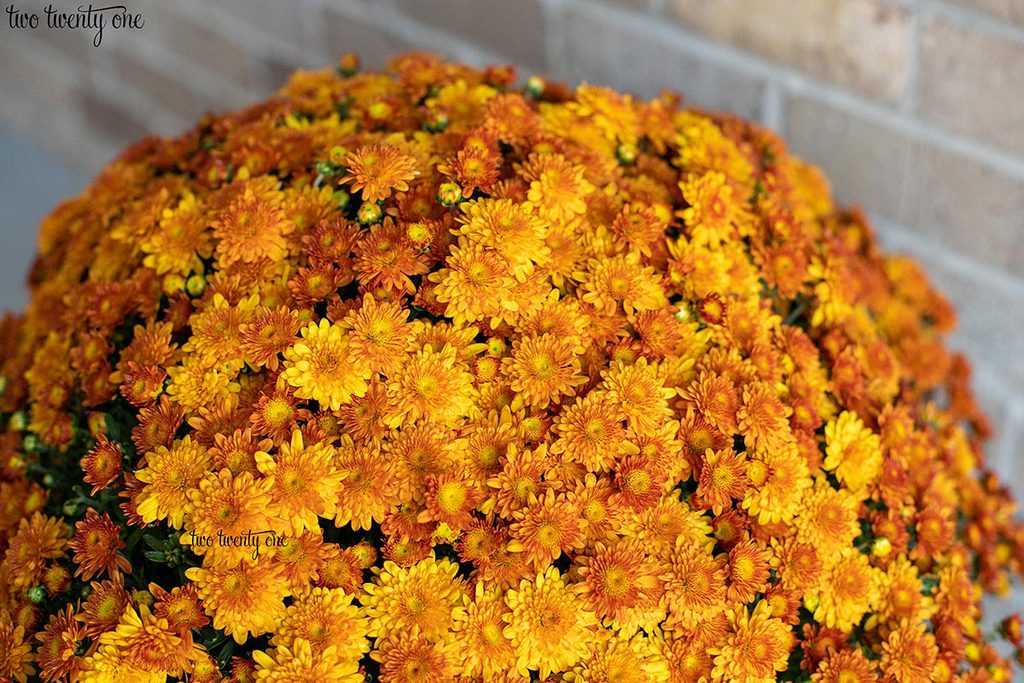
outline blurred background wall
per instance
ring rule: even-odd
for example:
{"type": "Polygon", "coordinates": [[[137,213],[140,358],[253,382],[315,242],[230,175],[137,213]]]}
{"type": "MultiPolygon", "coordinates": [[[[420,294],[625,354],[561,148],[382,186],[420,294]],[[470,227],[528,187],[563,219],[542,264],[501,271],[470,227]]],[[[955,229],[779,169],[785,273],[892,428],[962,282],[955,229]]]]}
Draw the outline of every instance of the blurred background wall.
{"type": "MultiPolygon", "coordinates": [[[[856,202],[869,211],[887,247],[914,254],[956,306],[962,322],[953,344],[967,351],[977,370],[975,383],[998,430],[989,457],[1024,499],[1024,459],[1018,453],[1024,429],[1024,0],[297,0],[291,3],[271,0],[123,0],[146,21],[141,31],[105,30],[101,46],[92,46],[92,31],[15,30],[0,16],[0,225],[0,307],[20,307],[25,300],[20,284],[32,253],[37,220],[60,198],[76,191],[125,144],[147,133],[177,135],[207,110],[223,111],[266,97],[296,68],[330,66],[342,52],[360,52],[367,67],[378,66],[403,50],[426,49],[474,64],[514,62],[523,76],[538,72],[575,84],[583,79],[650,97],[667,88],[682,91],[689,102],[754,118],[782,132],[795,151],[824,167],[841,202],[856,202]]],[[[42,12],[44,0],[22,0],[17,7],[42,12]]]]}

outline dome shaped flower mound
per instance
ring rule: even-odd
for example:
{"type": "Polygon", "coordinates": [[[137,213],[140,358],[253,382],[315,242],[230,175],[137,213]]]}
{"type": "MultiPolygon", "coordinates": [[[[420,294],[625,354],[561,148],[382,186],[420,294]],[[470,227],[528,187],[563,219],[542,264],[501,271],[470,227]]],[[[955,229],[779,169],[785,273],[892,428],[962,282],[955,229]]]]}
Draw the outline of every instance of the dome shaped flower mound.
{"type": "Polygon", "coordinates": [[[673,94],[646,103],[588,84],[574,91],[535,79],[518,89],[510,67],[472,68],[408,54],[380,73],[358,73],[350,56],[337,69],[297,74],[274,99],[237,113],[205,119],[177,140],[146,140],[125,151],[77,198],[60,205],[42,226],[27,312],[0,323],[0,680],[87,681],[814,681],[1009,681],[1022,622],[1010,617],[997,636],[979,625],[984,593],[1005,593],[1023,566],[1024,531],[1007,490],[983,464],[988,425],[969,392],[969,365],[942,344],[955,315],[911,260],[881,253],[862,213],[835,207],[820,172],[789,154],[775,134],[738,119],[685,108],[673,94]]]}

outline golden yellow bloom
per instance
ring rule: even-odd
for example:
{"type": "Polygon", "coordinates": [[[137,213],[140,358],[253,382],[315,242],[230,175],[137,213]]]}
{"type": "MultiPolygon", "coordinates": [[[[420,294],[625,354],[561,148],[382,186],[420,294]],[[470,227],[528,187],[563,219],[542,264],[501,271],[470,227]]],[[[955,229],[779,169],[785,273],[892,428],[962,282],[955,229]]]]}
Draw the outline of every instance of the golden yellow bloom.
{"type": "Polygon", "coordinates": [[[301,330],[302,340],[285,350],[284,370],[281,376],[291,386],[296,387],[295,396],[314,400],[333,410],[338,410],[342,405],[351,401],[353,397],[365,394],[371,371],[366,363],[350,352],[348,338],[340,326],[334,325],[325,318],[316,323],[310,323],[301,330]]]}
{"type": "Polygon", "coordinates": [[[517,392],[517,400],[531,407],[545,408],[551,403],[560,403],[563,397],[576,395],[576,386],[586,383],[587,379],[580,375],[580,363],[573,351],[571,342],[546,334],[539,337],[524,337],[513,345],[512,356],[502,361],[502,373],[509,378],[511,388],[517,392]]]}
{"type": "Polygon", "coordinates": [[[366,676],[360,673],[357,660],[340,655],[336,647],[316,648],[308,641],[300,638],[295,640],[291,645],[279,645],[270,653],[259,651],[253,652],[253,658],[257,665],[256,680],[274,683],[289,683],[301,681],[321,681],[335,683],[362,683],[366,676]]]}
{"type": "Polygon", "coordinates": [[[281,520],[283,527],[289,534],[298,535],[304,530],[319,530],[318,517],[330,517],[334,510],[344,474],[334,466],[335,450],[330,444],[323,442],[305,445],[301,431],[296,430],[292,434],[290,443],[282,443],[275,455],[262,451],[255,453],[256,467],[270,482],[267,488],[270,498],[268,513],[281,520]]]}
{"type": "Polygon", "coordinates": [[[373,372],[389,373],[401,360],[411,338],[412,330],[407,321],[407,313],[395,302],[377,302],[371,293],[366,293],[360,308],[351,312],[339,325],[344,329],[352,330],[348,336],[350,351],[353,356],[362,359],[373,372]]]}
{"type": "Polygon", "coordinates": [[[194,567],[186,570],[186,576],[197,584],[199,595],[203,602],[204,610],[213,618],[213,627],[232,636],[237,643],[244,643],[250,635],[256,636],[272,631],[285,613],[284,600],[290,593],[280,565],[269,559],[252,565],[244,562],[231,566],[194,567]]]}
{"type": "Polygon", "coordinates": [[[439,351],[429,347],[422,348],[395,369],[388,385],[389,410],[385,421],[391,427],[422,420],[454,425],[462,418],[469,416],[473,410],[473,377],[464,364],[458,360],[455,349],[447,346],[439,351]]]}
{"type": "Polygon", "coordinates": [[[528,201],[537,206],[541,214],[556,222],[563,221],[586,211],[586,197],[596,188],[584,178],[585,169],[573,163],[559,153],[532,154],[518,170],[524,180],[531,184],[527,195],[528,201]]]}
{"type": "Polygon", "coordinates": [[[353,597],[340,588],[330,589],[317,587],[292,602],[271,640],[272,645],[289,647],[301,640],[305,640],[319,653],[332,646],[338,658],[344,661],[356,662],[371,648],[367,636],[368,625],[366,617],[362,615],[359,607],[352,603],[353,597]]]}
{"type": "Polygon", "coordinates": [[[521,675],[527,675],[530,670],[538,670],[542,679],[555,671],[563,671],[585,657],[587,653],[588,629],[597,623],[596,616],[585,608],[581,601],[566,584],[558,570],[552,567],[539,574],[532,580],[525,579],[505,594],[505,601],[511,611],[503,617],[507,623],[503,633],[512,642],[516,652],[516,670],[521,675]]]}
{"type": "Polygon", "coordinates": [[[369,633],[371,637],[386,638],[391,634],[414,627],[434,641],[454,626],[454,621],[463,614],[466,597],[463,581],[456,577],[458,565],[448,560],[436,560],[431,556],[404,569],[389,560],[380,568],[374,567],[374,580],[364,585],[365,595],[360,599],[369,619],[369,633]]]}
{"type": "Polygon", "coordinates": [[[241,536],[247,533],[267,531],[280,525],[275,519],[272,524],[269,512],[270,496],[268,492],[272,482],[266,479],[255,481],[249,472],[244,472],[236,477],[226,468],[216,473],[207,473],[197,486],[189,491],[186,512],[188,516],[187,531],[180,536],[181,545],[189,545],[194,553],[205,556],[207,563],[233,565],[240,561],[254,562],[253,549],[241,546],[221,545],[219,538],[241,536]],[[213,539],[209,545],[202,541],[196,542],[197,536],[213,539]]]}
{"type": "Polygon", "coordinates": [[[882,671],[898,680],[910,683],[926,683],[932,680],[932,675],[936,662],[938,651],[934,635],[928,632],[922,623],[904,622],[901,626],[893,630],[882,644],[882,671]]]}
{"type": "Polygon", "coordinates": [[[505,617],[510,612],[501,592],[496,589],[485,589],[483,582],[477,582],[473,599],[467,601],[465,611],[456,616],[454,628],[457,640],[464,648],[460,665],[460,673],[465,676],[483,676],[484,680],[492,680],[513,669],[516,657],[512,641],[503,632],[506,624],[505,617]]]}
{"type": "Polygon", "coordinates": [[[771,609],[766,601],[762,601],[751,611],[744,607],[732,613],[733,631],[720,647],[709,649],[708,653],[714,657],[714,674],[716,679],[768,683],[776,680],[777,672],[786,670],[788,657],[795,640],[790,626],[771,616],[771,609]]]}
{"type": "Polygon", "coordinates": [[[171,448],[161,446],[146,455],[146,467],[135,472],[135,477],[145,484],[135,498],[138,513],[146,523],[165,519],[173,528],[181,529],[187,508],[190,491],[196,489],[212,463],[212,459],[207,449],[192,440],[190,435],[175,441],[171,448]]]}
{"type": "Polygon", "coordinates": [[[593,305],[599,311],[606,315],[614,314],[619,308],[628,314],[638,311],[654,310],[667,305],[667,299],[653,268],[641,265],[639,257],[635,252],[625,256],[600,259],[592,259],[588,261],[586,270],[574,273],[573,277],[581,281],[582,300],[593,305]]]}
{"type": "Polygon", "coordinates": [[[463,213],[458,220],[463,223],[459,231],[469,243],[476,244],[495,254],[508,264],[509,271],[520,280],[531,271],[534,265],[542,265],[547,262],[549,250],[544,241],[547,231],[548,222],[530,213],[529,207],[506,199],[485,199],[465,203],[460,207],[463,213]]]}
{"type": "Polygon", "coordinates": [[[433,293],[439,303],[446,305],[443,313],[457,323],[470,323],[480,320],[489,320],[495,323],[504,318],[514,318],[519,305],[509,300],[505,294],[516,282],[512,275],[511,264],[498,253],[472,241],[461,241],[452,248],[445,267],[429,275],[428,280],[436,284],[433,293]]]}
{"type": "Polygon", "coordinates": [[[571,681],[593,681],[597,680],[616,681],[624,683],[650,683],[669,680],[669,662],[652,640],[642,633],[628,634],[621,633],[613,635],[602,635],[591,644],[590,653],[584,663],[577,664],[565,679],[571,681]]]}
{"type": "Polygon", "coordinates": [[[828,556],[851,545],[861,531],[857,516],[859,501],[845,489],[836,490],[823,478],[818,478],[812,488],[806,491],[800,503],[801,509],[792,522],[797,530],[797,536],[802,542],[815,546],[822,556],[828,556]]]}
{"type": "Polygon", "coordinates": [[[817,591],[811,593],[818,598],[818,606],[813,610],[815,619],[820,623],[848,632],[870,610],[877,604],[884,575],[879,569],[871,566],[867,556],[852,548],[846,548],[835,558],[829,558],[830,565],[823,574],[817,591]]]}
{"type": "Polygon", "coordinates": [[[191,667],[190,661],[197,655],[199,646],[193,642],[191,632],[172,630],[166,620],[153,615],[143,604],[137,612],[132,606],[125,610],[115,630],[103,634],[99,639],[100,647],[114,651],[132,668],[140,671],[180,677],[184,671],[191,667]]]}
{"type": "Polygon", "coordinates": [[[827,424],[825,430],[826,446],[825,469],[835,472],[836,476],[849,487],[852,492],[859,493],[878,476],[882,462],[882,457],[879,436],[866,427],[855,413],[845,411],[827,424]]]}

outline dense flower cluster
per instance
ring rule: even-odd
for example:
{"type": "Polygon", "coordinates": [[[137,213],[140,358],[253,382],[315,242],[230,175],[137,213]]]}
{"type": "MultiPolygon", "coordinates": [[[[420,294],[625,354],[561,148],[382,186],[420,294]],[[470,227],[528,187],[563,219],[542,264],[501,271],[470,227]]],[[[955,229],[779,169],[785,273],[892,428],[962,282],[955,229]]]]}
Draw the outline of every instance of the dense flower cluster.
{"type": "MultiPolygon", "coordinates": [[[[646,103],[588,84],[573,91],[535,78],[517,90],[510,67],[476,69],[409,54],[383,72],[357,74],[350,56],[337,69],[297,74],[275,99],[235,114],[208,118],[177,140],[144,140],[112,163],[81,196],[58,207],[42,226],[28,311],[0,324],[0,679],[57,681],[514,681],[1006,681],[1012,666],[979,625],[983,592],[1005,592],[1024,559],[1024,532],[1007,491],[985,467],[981,446],[990,429],[968,390],[968,364],[942,345],[955,316],[912,261],[881,253],[861,212],[835,208],[820,172],[788,154],[777,136],[745,121],[684,108],[673,94],[646,103]]],[[[1022,641],[1019,619],[1002,626],[1011,649],[1022,641]]]]}

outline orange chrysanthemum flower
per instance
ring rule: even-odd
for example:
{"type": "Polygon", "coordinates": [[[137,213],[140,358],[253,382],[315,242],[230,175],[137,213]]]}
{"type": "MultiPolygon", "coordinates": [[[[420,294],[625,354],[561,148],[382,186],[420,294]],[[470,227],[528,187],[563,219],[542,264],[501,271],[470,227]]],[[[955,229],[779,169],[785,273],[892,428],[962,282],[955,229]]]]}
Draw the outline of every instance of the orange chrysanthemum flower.
{"type": "Polygon", "coordinates": [[[48,517],[37,511],[30,517],[21,518],[17,530],[9,542],[4,559],[14,586],[21,588],[28,588],[40,578],[48,560],[56,560],[64,557],[68,546],[69,528],[60,520],[48,517]]]}
{"type": "Polygon", "coordinates": [[[271,501],[269,491],[272,481],[265,478],[255,482],[251,473],[245,472],[235,477],[227,468],[215,473],[209,472],[188,495],[186,532],[181,535],[180,542],[191,547],[194,553],[204,556],[207,563],[232,565],[241,561],[256,562],[258,558],[251,547],[222,544],[222,537],[237,537],[269,531],[280,523],[268,514],[271,501]]]}
{"type": "Polygon", "coordinates": [[[465,648],[460,667],[460,673],[465,676],[482,676],[484,680],[496,680],[514,667],[516,658],[512,641],[503,634],[506,623],[505,616],[511,613],[500,592],[494,589],[485,590],[483,582],[477,582],[473,599],[467,602],[465,611],[458,616],[454,628],[458,640],[465,648]]]}
{"type": "Polygon", "coordinates": [[[825,657],[811,676],[812,683],[875,683],[878,679],[876,668],[864,655],[859,649],[836,651],[825,657]]]}
{"type": "Polygon", "coordinates": [[[826,445],[826,455],[823,468],[831,471],[854,492],[858,493],[875,480],[881,468],[882,460],[879,436],[864,426],[863,422],[853,412],[843,412],[838,418],[828,423],[825,428],[826,445]]]}
{"type": "Polygon", "coordinates": [[[871,566],[866,556],[853,548],[845,548],[837,558],[829,558],[831,565],[824,571],[818,591],[814,594],[817,599],[817,605],[813,612],[817,622],[848,632],[878,601],[883,574],[880,570],[871,566]]]}
{"type": "Polygon", "coordinates": [[[745,539],[733,546],[729,553],[727,584],[727,599],[734,603],[749,603],[760,593],[764,591],[768,584],[769,574],[769,553],[764,547],[751,539],[745,539]]]}
{"type": "Polygon", "coordinates": [[[334,507],[334,523],[339,526],[351,525],[354,530],[370,529],[373,522],[381,522],[399,501],[399,475],[379,450],[373,447],[343,447],[335,463],[343,476],[334,507]]]}
{"type": "Polygon", "coordinates": [[[578,557],[580,576],[582,580],[575,588],[584,599],[589,609],[599,616],[620,627],[643,622],[645,617],[651,613],[663,617],[663,610],[658,610],[663,588],[656,561],[645,552],[642,544],[634,539],[625,539],[609,545],[596,543],[593,556],[583,555],[578,557]]]}
{"type": "Polygon", "coordinates": [[[40,643],[37,655],[37,660],[42,678],[49,681],[62,679],[71,680],[84,668],[85,662],[81,655],[88,635],[86,628],[81,622],[69,604],[61,611],[51,616],[44,630],[36,636],[40,643]]]}
{"type": "Polygon", "coordinates": [[[339,683],[359,683],[365,680],[365,675],[360,672],[357,662],[351,659],[342,658],[333,646],[322,650],[316,650],[308,640],[298,639],[289,646],[279,645],[273,652],[273,657],[262,651],[254,651],[253,658],[256,663],[255,675],[257,680],[278,683],[286,683],[290,681],[333,681],[339,683]]]}
{"type": "Polygon", "coordinates": [[[563,552],[570,551],[579,545],[582,539],[582,522],[578,512],[570,501],[564,498],[556,497],[553,490],[547,489],[546,494],[530,507],[516,511],[513,515],[514,522],[509,526],[512,537],[521,543],[526,556],[539,571],[547,566],[563,552]]]}
{"type": "Polygon", "coordinates": [[[426,346],[395,369],[388,386],[388,397],[391,405],[385,423],[394,428],[403,423],[424,420],[434,421],[444,424],[454,423],[473,412],[473,377],[464,364],[458,360],[455,349],[447,346],[439,351],[426,346]]]}
{"type": "Polygon", "coordinates": [[[92,486],[91,494],[95,494],[98,490],[108,487],[122,475],[122,450],[121,445],[110,441],[105,435],[100,435],[94,448],[89,451],[81,460],[84,481],[92,486]]]}
{"type": "Polygon", "coordinates": [[[269,513],[280,519],[288,533],[298,534],[305,530],[318,530],[318,517],[330,517],[341,489],[342,471],[331,466],[336,459],[334,448],[327,443],[321,442],[305,445],[301,431],[294,431],[290,443],[281,443],[277,453],[257,452],[255,456],[257,468],[270,482],[267,488],[270,498],[269,513]]]}
{"type": "Polygon", "coordinates": [[[374,202],[386,199],[395,191],[403,192],[409,189],[408,182],[417,176],[416,159],[393,145],[374,144],[361,147],[345,156],[344,163],[349,171],[338,181],[342,183],[350,183],[353,191],[359,191],[365,201],[374,202]]]}
{"type": "Polygon", "coordinates": [[[452,680],[455,668],[456,652],[456,644],[448,640],[432,640],[414,630],[410,632],[403,632],[382,640],[380,646],[370,655],[374,660],[380,663],[381,679],[391,681],[416,680],[435,681],[452,680]]]}
{"type": "Polygon", "coordinates": [[[209,624],[209,620],[203,612],[198,595],[198,589],[196,584],[190,583],[183,587],[176,587],[169,592],[154,583],[150,583],[148,589],[155,599],[154,614],[158,617],[166,620],[172,630],[180,630],[197,629],[209,624]]]}
{"type": "Polygon", "coordinates": [[[216,243],[215,252],[221,265],[226,267],[238,261],[253,262],[263,259],[274,261],[282,258],[287,252],[288,245],[285,237],[295,229],[295,222],[288,219],[281,207],[283,196],[275,179],[264,176],[243,183],[217,220],[213,224],[216,243]]]}
{"type": "Polygon", "coordinates": [[[237,643],[244,643],[250,635],[257,636],[272,631],[285,613],[284,599],[290,595],[281,567],[272,560],[253,564],[242,562],[235,565],[194,567],[186,570],[186,576],[197,584],[199,597],[203,600],[204,611],[213,618],[213,627],[230,635],[237,643]]]}
{"type": "Polygon", "coordinates": [[[681,537],[665,560],[664,573],[660,576],[665,583],[666,598],[670,608],[671,619],[682,626],[690,627],[724,610],[726,606],[725,572],[716,560],[703,548],[686,544],[681,537]]]}
{"type": "Polygon", "coordinates": [[[123,580],[123,574],[115,573],[112,580],[90,583],[91,592],[82,605],[79,617],[85,626],[87,635],[94,638],[99,635],[114,628],[129,602],[130,598],[124,587],[123,580]]]}
{"type": "Polygon", "coordinates": [[[932,679],[932,674],[937,661],[938,651],[934,635],[928,632],[924,624],[907,622],[892,631],[882,645],[882,671],[896,680],[912,683],[926,683],[932,679]]]}
{"type": "Polygon", "coordinates": [[[351,311],[340,324],[343,329],[351,330],[349,336],[350,352],[355,356],[363,359],[373,372],[383,372],[387,375],[400,362],[411,338],[412,331],[407,321],[408,315],[396,302],[383,301],[378,303],[372,294],[368,293],[363,297],[361,308],[351,311]]]}
{"type": "Polygon", "coordinates": [[[572,343],[546,334],[539,337],[526,337],[514,343],[511,356],[502,360],[502,372],[508,379],[511,387],[517,394],[517,401],[535,408],[545,408],[552,403],[560,403],[564,398],[576,395],[576,387],[587,382],[587,378],[580,375],[580,363],[573,351],[572,343]]]}
{"type": "Polygon", "coordinates": [[[352,595],[339,588],[331,589],[317,587],[294,601],[288,608],[270,643],[278,647],[290,647],[300,640],[306,640],[317,653],[333,647],[340,660],[356,662],[371,648],[367,635],[367,618],[361,614],[357,605],[352,604],[352,595]]]}
{"type": "Polygon", "coordinates": [[[600,472],[610,468],[624,444],[625,434],[621,419],[617,419],[616,411],[603,392],[591,392],[566,408],[555,419],[552,430],[559,436],[551,445],[551,453],[562,454],[568,461],[581,463],[589,472],[600,472]]]}
{"type": "Polygon", "coordinates": [[[279,366],[279,355],[285,352],[292,344],[300,329],[299,321],[296,312],[282,306],[273,309],[261,305],[253,314],[249,321],[239,325],[239,344],[247,362],[254,368],[265,367],[275,371],[279,366]]]}
{"type": "Polygon", "coordinates": [[[724,680],[759,682],[768,682],[776,680],[776,673],[785,670],[794,639],[790,626],[770,615],[770,608],[766,602],[761,602],[751,611],[743,607],[732,616],[733,630],[722,645],[708,650],[714,659],[714,677],[724,680]]]}
{"type": "Polygon", "coordinates": [[[581,281],[582,300],[592,305],[599,311],[606,315],[611,315],[620,309],[628,314],[638,311],[656,310],[666,305],[666,296],[652,268],[641,265],[638,253],[631,253],[626,256],[589,260],[585,271],[574,272],[573,277],[581,281]]]}
{"type": "Polygon", "coordinates": [[[138,671],[166,676],[180,676],[191,667],[190,662],[199,651],[189,631],[172,631],[167,621],[151,613],[145,605],[141,605],[138,610],[130,607],[125,610],[115,630],[103,634],[99,639],[100,651],[108,657],[116,652],[125,664],[138,671]]]}
{"type": "Polygon", "coordinates": [[[131,563],[119,552],[125,548],[125,544],[120,537],[120,530],[107,513],[98,514],[90,507],[84,520],[75,524],[75,537],[67,544],[74,553],[74,561],[78,565],[74,574],[87,581],[96,575],[104,572],[112,574],[118,571],[131,572],[131,563]]]}
{"type": "Polygon", "coordinates": [[[747,466],[745,453],[737,453],[730,448],[717,451],[707,450],[700,472],[696,494],[699,501],[717,515],[730,505],[733,499],[742,499],[748,485],[747,466]]]}
{"type": "Polygon", "coordinates": [[[803,542],[815,546],[822,557],[826,557],[837,551],[850,546],[861,531],[857,513],[859,502],[845,489],[835,489],[823,478],[819,478],[803,497],[799,514],[794,519],[794,526],[797,531],[797,537],[803,542]]]}
{"type": "Polygon", "coordinates": [[[509,271],[520,281],[533,270],[533,266],[546,264],[549,250],[544,241],[548,222],[532,214],[527,205],[522,205],[507,199],[486,199],[466,203],[461,208],[463,214],[458,219],[462,224],[459,231],[469,243],[477,244],[492,252],[508,264],[509,271]]]}

